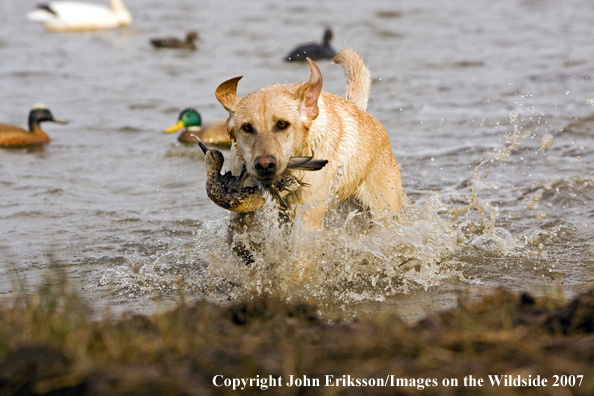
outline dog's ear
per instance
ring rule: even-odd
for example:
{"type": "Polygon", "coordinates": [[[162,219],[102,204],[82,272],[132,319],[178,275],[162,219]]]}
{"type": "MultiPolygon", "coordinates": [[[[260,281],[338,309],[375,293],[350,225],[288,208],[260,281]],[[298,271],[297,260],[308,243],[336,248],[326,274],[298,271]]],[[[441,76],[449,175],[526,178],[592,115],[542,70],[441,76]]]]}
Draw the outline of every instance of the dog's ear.
{"type": "Polygon", "coordinates": [[[236,94],[237,88],[238,83],[242,76],[236,77],[226,81],[219,85],[215,93],[216,97],[226,110],[232,112],[235,110],[235,106],[240,99],[236,94]]]}
{"type": "Polygon", "coordinates": [[[312,121],[316,119],[319,113],[318,100],[322,90],[323,81],[321,73],[318,67],[310,58],[306,58],[310,66],[311,73],[309,81],[299,87],[295,94],[295,98],[302,101],[299,111],[302,117],[310,121],[312,121]]]}

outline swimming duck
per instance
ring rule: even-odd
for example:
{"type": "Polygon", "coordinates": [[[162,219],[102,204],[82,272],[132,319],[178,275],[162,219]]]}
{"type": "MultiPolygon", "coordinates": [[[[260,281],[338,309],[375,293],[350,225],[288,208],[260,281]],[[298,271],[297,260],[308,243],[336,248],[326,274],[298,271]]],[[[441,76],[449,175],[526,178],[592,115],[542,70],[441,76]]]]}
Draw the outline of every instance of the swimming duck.
{"type": "Polygon", "coordinates": [[[7,124],[0,124],[0,147],[5,148],[23,148],[40,146],[50,142],[50,137],[40,128],[40,123],[46,121],[50,121],[63,124],[67,121],[56,120],[46,105],[39,104],[34,106],[30,111],[28,121],[29,127],[29,131],[13,125],[7,124]]]}
{"type": "Polygon", "coordinates": [[[199,37],[197,31],[189,31],[186,35],[186,40],[181,40],[174,37],[158,38],[150,40],[151,44],[156,48],[170,48],[183,49],[196,50],[197,48],[195,42],[199,37]]]}
{"type": "Polygon", "coordinates": [[[196,144],[202,141],[216,146],[220,148],[229,148],[231,145],[231,139],[228,133],[226,125],[226,121],[220,121],[204,128],[204,130],[201,125],[201,116],[194,108],[186,108],[180,114],[176,124],[164,130],[164,133],[173,133],[185,127],[185,131],[178,136],[178,141],[189,144],[196,144]]]}
{"type": "Polygon", "coordinates": [[[28,21],[38,22],[43,24],[47,30],[56,32],[83,31],[115,28],[130,25],[132,22],[132,17],[122,0],[110,0],[110,7],[99,4],[73,1],[55,1],[48,3],[38,5],[37,9],[30,11],[27,15],[28,21]]]}
{"type": "Polygon", "coordinates": [[[331,59],[336,55],[336,51],[329,45],[333,38],[333,32],[329,28],[325,31],[322,44],[311,43],[299,46],[292,51],[285,59],[287,61],[306,61],[306,56],[313,60],[326,59],[331,59]]]}
{"type": "Polygon", "coordinates": [[[290,170],[316,171],[321,169],[327,164],[328,160],[315,160],[311,157],[292,157],[280,180],[272,184],[243,185],[248,177],[245,165],[239,176],[235,176],[229,171],[224,174],[220,174],[224,161],[223,155],[219,150],[207,148],[203,143],[199,142],[200,147],[204,153],[207,176],[206,188],[207,194],[212,201],[219,206],[230,211],[241,212],[253,211],[263,206],[268,195],[272,196],[284,210],[287,206],[284,197],[288,194],[308,185],[293,175],[290,170]]]}

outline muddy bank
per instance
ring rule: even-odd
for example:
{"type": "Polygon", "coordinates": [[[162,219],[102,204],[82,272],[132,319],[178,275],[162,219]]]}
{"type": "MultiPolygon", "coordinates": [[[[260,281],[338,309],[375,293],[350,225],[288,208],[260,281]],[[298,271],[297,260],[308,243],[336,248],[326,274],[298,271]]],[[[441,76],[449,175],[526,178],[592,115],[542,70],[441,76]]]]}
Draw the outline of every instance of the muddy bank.
{"type": "Polygon", "coordinates": [[[47,285],[33,297],[20,296],[12,303],[0,306],[0,395],[189,395],[234,394],[233,379],[254,379],[251,384],[235,383],[242,393],[297,394],[376,394],[475,395],[591,395],[594,391],[594,291],[588,291],[566,303],[498,291],[476,304],[461,300],[459,309],[434,314],[412,326],[389,314],[355,320],[330,322],[318,316],[315,306],[305,303],[290,304],[267,297],[256,297],[251,301],[226,307],[204,302],[180,306],[168,312],[151,316],[131,315],[121,318],[106,317],[102,320],[94,320],[82,300],[62,286],[47,285]],[[536,386],[512,386],[522,380],[536,386]],[[490,384],[497,378],[502,382],[498,387],[490,384]]]}

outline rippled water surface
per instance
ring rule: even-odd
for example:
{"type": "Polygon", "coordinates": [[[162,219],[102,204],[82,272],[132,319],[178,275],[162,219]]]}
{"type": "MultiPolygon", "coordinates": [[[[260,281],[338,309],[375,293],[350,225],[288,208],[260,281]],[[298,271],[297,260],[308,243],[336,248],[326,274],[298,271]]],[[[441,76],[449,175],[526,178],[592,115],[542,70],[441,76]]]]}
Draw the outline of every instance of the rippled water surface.
{"type": "MultiPolygon", "coordinates": [[[[453,306],[459,293],[479,294],[491,286],[542,293],[574,293],[593,284],[594,118],[594,42],[591,37],[594,3],[578,0],[403,2],[384,1],[286,2],[255,0],[250,2],[126,0],[135,20],[130,28],[102,32],[63,34],[49,33],[24,18],[37,0],[1,1],[0,6],[0,122],[24,125],[29,109],[38,101],[48,105],[56,117],[70,120],[69,125],[43,124],[53,142],[42,152],[0,150],[0,291],[5,297],[15,288],[14,278],[35,286],[53,262],[61,263],[95,308],[149,310],[170,305],[181,297],[229,301],[256,292],[274,292],[290,298],[309,298],[318,301],[322,310],[346,313],[393,309],[412,319],[430,310],[453,306]],[[248,235],[263,245],[252,268],[242,266],[224,242],[227,213],[206,197],[204,162],[199,150],[177,145],[174,136],[161,134],[186,106],[197,107],[207,122],[226,117],[213,92],[223,80],[243,74],[238,93],[242,96],[269,83],[303,82],[310,76],[306,66],[281,61],[293,46],[309,40],[319,41],[327,25],[335,30],[335,48],[350,47],[362,53],[374,80],[368,110],[385,125],[402,172],[405,190],[413,202],[397,221],[375,225],[369,232],[356,232],[346,223],[321,232],[305,232],[297,225],[290,233],[277,227],[270,214],[270,227],[248,235]],[[181,36],[193,28],[200,32],[199,51],[152,50],[148,39],[159,36],[181,36]]],[[[343,95],[345,81],[341,67],[320,60],[326,91],[343,95]]]]}

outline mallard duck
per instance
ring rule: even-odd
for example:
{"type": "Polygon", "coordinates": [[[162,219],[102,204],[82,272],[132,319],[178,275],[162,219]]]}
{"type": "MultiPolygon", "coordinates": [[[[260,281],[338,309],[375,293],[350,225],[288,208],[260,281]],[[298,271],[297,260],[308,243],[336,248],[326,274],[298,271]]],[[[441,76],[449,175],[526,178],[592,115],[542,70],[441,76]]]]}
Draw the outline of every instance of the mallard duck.
{"type": "Polygon", "coordinates": [[[28,20],[41,23],[50,31],[60,32],[108,29],[124,26],[129,26],[132,22],[132,17],[129,11],[121,0],[110,0],[111,8],[100,4],[71,1],[55,1],[48,3],[38,5],[37,9],[30,11],[27,15],[28,20]]]}
{"type": "Polygon", "coordinates": [[[35,106],[30,110],[28,121],[29,127],[29,131],[13,125],[7,124],[0,124],[0,147],[7,148],[23,148],[39,146],[50,142],[50,137],[40,128],[40,123],[46,121],[50,121],[62,124],[67,122],[55,119],[49,109],[44,105],[40,104],[35,106]]]}
{"type": "Polygon", "coordinates": [[[329,28],[325,31],[322,44],[312,43],[299,46],[292,51],[285,59],[287,61],[306,61],[307,56],[308,57],[313,60],[326,59],[331,59],[336,55],[336,51],[329,45],[333,38],[333,32],[329,28]]]}
{"type": "Polygon", "coordinates": [[[204,128],[204,130],[201,125],[201,116],[194,108],[186,108],[180,114],[176,124],[164,130],[164,133],[170,133],[175,132],[185,127],[185,130],[178,137],[178,141],[190,144],[196,144],[201,141],[223,148],[229,148],[231,145],[231,140],[226,127],[226,121],[220,121],[204,128]]]}
{"type": "Polygon", "coordinates": [[[151,39],[150,41],[153,46],[158,49],[161,48],[168,48],[183,49],[196,50],[196,46],[195,42],[199,37],[197,31],[189,31],[186,35],[186,39],[182,40],[174,37],[160,38],[151,39]]]}

